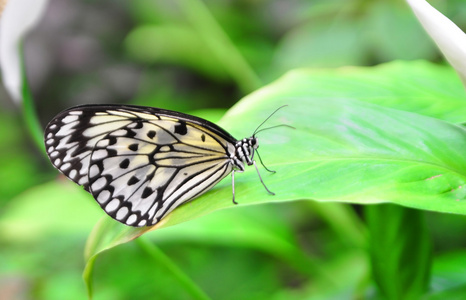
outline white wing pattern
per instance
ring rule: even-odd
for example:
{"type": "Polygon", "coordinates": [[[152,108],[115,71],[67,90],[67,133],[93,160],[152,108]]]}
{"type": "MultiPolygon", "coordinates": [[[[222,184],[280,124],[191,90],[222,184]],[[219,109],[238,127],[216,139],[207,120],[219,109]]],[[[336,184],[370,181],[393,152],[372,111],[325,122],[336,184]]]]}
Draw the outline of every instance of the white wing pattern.
{"type": "Polygon", "coordinates": [[[244,148],[243,141],[239,142],[220,127],[203,119],[177,112],[147,107],[116,105],[88,105],[72,108],[61,113],[48,124],[45,134],[45,141],[48,155],[53,165],[65,175],[91,193],[106,213],[118,221],[131,226],[147,226],[155,224],[171,211],[183,203],[188,201],[205,192],[234,170],[241,172],[244,168],[243,162],[248,162],[244,156],[237,157],[238,146],[244,148]]]}

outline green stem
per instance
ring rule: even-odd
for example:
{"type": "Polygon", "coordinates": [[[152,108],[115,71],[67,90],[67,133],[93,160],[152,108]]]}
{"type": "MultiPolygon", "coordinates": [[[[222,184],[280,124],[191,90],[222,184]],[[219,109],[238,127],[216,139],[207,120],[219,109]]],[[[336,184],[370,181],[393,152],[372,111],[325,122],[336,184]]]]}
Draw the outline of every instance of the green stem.
{"type": "Polygon", "coordinates": [[[88,259],[86,263],[85,268],[84,268],[82,277],[86,285],[88,299],[91,300],[93,299],[93,284],[92,279],[95,261],[98,255],[94,255],[88,259]]]}
{"type": "Polygon", "coordinates": [[[261,81],[227,35],[216,21],[204,3],[200,0],[180,1],[178,3],[180,8],[197,31],[204,42],[223,65],[225,69],[236,82],[242,91],[247,94],[261,87],[262,85],[261,81]]]}
{"type": "Polygon", "coordinates": [[[368,248],[371,262],[373,279],[383,299],[421,299],[429,289],[432,258],[432,247],[429,232],[425,220],[425,212],[392,204],[380,204],[378,205],[368,205],[364,207],[365,218],[367,222],[370,235],[368,248]]]}
{"type": "Polygon", "coordinates": [[[22,82],[22,100],[23,117],[28,131],[32,139],[40,151],[45,154],[45,147],[43,137],[43,132],[35,109],[33,97],[28,84],[24,62],[24,52],[21,46],[20,48],[21,56],[22,82]]]}
{"type": "Polygon", "coordinates": [[[157,247],[140,236],[139,238],[135,240],[136,244],[144,251],[155,261],[158,266],[164,266],[168,272],[176,279],[181,287],[184,287],[185,291],[189,293],[193,299],[199,299],[206,300],[210,299],[202,290],[199,286],[190,279],[176,264],[157,247]]]}

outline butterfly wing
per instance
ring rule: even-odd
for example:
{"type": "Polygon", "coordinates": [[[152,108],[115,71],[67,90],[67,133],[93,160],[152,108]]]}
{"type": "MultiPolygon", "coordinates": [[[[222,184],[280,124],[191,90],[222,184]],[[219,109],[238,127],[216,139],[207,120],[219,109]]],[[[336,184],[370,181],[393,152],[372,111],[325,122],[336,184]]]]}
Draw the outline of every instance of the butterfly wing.
{"type": "Polygon", "coordinates": [[[45,134],[46,138],[47,152],[54,166],[67,176],[90,192],[101,206],[110,216],[127,225],[142,226],[155,224],[176,207],[205,192],[231,172],[230,154],[234,151],[235,139],[225,131],[214,124],[199,118],[175,112],[153,108],[129,106],[81,106],[66,111],[57,116],[48,126],[45,134]]]}

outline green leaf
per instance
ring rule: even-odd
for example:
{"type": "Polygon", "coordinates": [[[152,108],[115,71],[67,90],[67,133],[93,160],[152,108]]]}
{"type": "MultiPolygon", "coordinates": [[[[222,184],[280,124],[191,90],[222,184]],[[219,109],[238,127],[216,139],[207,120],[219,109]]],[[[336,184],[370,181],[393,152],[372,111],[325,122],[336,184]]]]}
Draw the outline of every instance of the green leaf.
{"type": "Polygon", "coordinates": [[[344,67],[337,69],[300,69],[289,72],[274,83],[247,97],[249,101],[241,101],[246,106],[251,106],[250,101],[254,102],[263,101],[272,103],[281,99],[286,103],[296,105],[293,101],[302,102],[296,97],[317,98],[313,101],[325,101],[330,98],[357,100],[387,107],[416,113],[437,118],[456,123],[466,123],[466,96],[464,87],[457,75],[451,67],[439,66],[423,61],[406,62],[396,61],[391,63],[380,65],[376,67],[344,67]]]}
{"type": "MultiPolygon", "coordinates": [[[[159,245],[180,241],[202,244],[252,249],[271,256],[283,262],[305,276],[313,276],[329,286],[339,285],[332,274],[322,267],[318,259],[303,252],[289,225],[283,217],[278,214],[279,208],[270,206],[258,208],[244,206],[234,210],[223,210],[217,215],[211,215],[159,231],[153,238],[154,244],[159,245]]],[[[100,253],[128,240],[134,238],[139,230],[122,225],[117,222],[106,222],[102,219],[102,226],[97,226],[87,243],[85,257],[88,261],[84,276],[85,281],[92,295],[92,274],[95,260],[100,253]],[[111,229],[105,227],[111,224],[116,225],[111,229]]],[[[161,264],[166,265],[166,258],[161,262],[153,264],[159,267],[161,264]]]]}
{"type": "Polygon", "coordinates": [[[315,275],[328,283],[333,281],[333,275],[322,269],[317,264],[317,258],[311,258],[303,252],[299,243],[286,219],[277,213],[281,208],[268,206],[259,207],[242,207],[220,211],[218,215],[210,215],[193,221],[168,228],[157,232],[153,239],[157,243],[176,241],[202,243],[210,245],[221,245],[231,247],[254,249],[272,256],[285,262],[299,272],[308,276],[315,275]]]}
{"type": "Polygon", "coordinates": [[[430,277],[431,253],[431,245],[423,214],[421,211],[386,204],[365,207],[366,216],[370,235],[369,251],[371,259],[373,277],[384,299],[419,299],[427,290],[430,277]]]}
{"type": "MultiPolygon", "coordinates": [[[[461,102],[466,100],[452,97],[439,99],[419,97],[437,88],[431,84],[439,67],[431,67],[424,63],[396,63],[376,68],[355,68],[312,72],[303,69],[290,73],[280,80],[245,98],[226,115],[221,125],[238,137],[248,136],[273,110],[284,104],[290,105],[273,116],[268,126],[283,123],[291,124],[298,129],[277,128],[259,134],[261,156],[268,167],[278,170],[276,175],[262,171],[263,180],[277,195],[268,195],[258,181],[256,172],[250,168],[244,173],[236,175],[236,195],[240,205],[303,199],[360,203],[394,202],[408,206],[447,212],[466,213],[466,205],[462,204],[466,190],[462,188],[465,178],[466,158],[461,154],[466,145],[464,128],[435,119],[358,100],[359,99],[370,101],[369,95],[386,94],[377,102],[383,105],[415,110],[418,105],[412,106],[406,103],[422,101],[425,106],[433,107],[429,112],[445,118],[452,115],[450,111],[465,109],[461,102]],[[415,83],[419,79],[408,75],[420,74],[420,70],[430,70],[423,80],[424,86],[397,94],[397,83],[393,77],[394,73],[403,74],[404,87],[408,85],[408,77],[415,83]],[[314,81],[319,73],[332,83],[319,86],[314,81]],[[387,76],[383,82],[383,72],[387,76]],[[378,85],[374,77],[380,79],[378,85]],[[340,89],[336,90],[336,81],[340,89]]],[[[215,210],[233,206],[231,199],[231,179],[227,178],[204,195],[180,207],[159,223],[154,229],[176,224],[206,214],[215,210]]],[[[446,73],[444,69],[440,69],[441,76],[446,73]]]]}
{"type": "MultiPolygon", "coordinates": [[[[279,80],[246,97],[227,113],[219,124],[238,138],[250,136],[256,127],[281,105],[288,104],[268,121],[264,128],[280,124],[291,124],[296,130],[285,127],[276,128],[259,133],[260,153],[265,164],[278,172],[272,175],[260,168],[265,183],[276,195],[269,195],[259,181],[255,169],[250,167],[242,174],[235,175],[236,199],[240,206],[307,199],[365,204],[389,202],[415,208],[444,212],[466,214],[466,191],[464,187],[466,178],[466,132],[463,127],[444,121],[461,122],[465,118],[456,112],[465,114],[466,99],[459,79],[446,83],[442,77],[454,78],[454,71],[421,62],[398,62],[373,68],[344,68],[333,70],[299,70],[291,72],[279,80]]],[[[101,251],[132,239],[147,231],[175,225],[221,209],[234,207],[232,201],[231,178],[227,177],[204,195],[179,207],[152,228],[128,228],[108,218],[97,226],[90,243],[97,246],[89,247],[88,257],[95,256],[101,251]]]]}

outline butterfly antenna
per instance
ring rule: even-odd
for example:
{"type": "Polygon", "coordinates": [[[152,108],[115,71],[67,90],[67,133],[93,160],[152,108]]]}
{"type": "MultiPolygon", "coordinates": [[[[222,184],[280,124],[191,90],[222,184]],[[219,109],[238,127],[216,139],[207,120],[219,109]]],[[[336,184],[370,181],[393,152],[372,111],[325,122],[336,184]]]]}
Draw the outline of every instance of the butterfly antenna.
{"type": "Polygon", "coordinates": [[[254,132],[252,136],[256,136],[255,135],[258,131],[260,127],[272,117],[276,112],[284,107],[288,106],[289,105],[284,105],[278,108],[273,112],[258,126],[254,132]]]}
{"type": "Polygon", "coordinates": [[[254,135],[258,133],[266,130],[271,129],[278,127],[288,127],[293,129],[297,129],[296,128],[290,125],[286,124],[280,124],[278,125],[277,125],[265,128],[258,130],[257,129],[255,133],[254,134],[254,135]]]}

